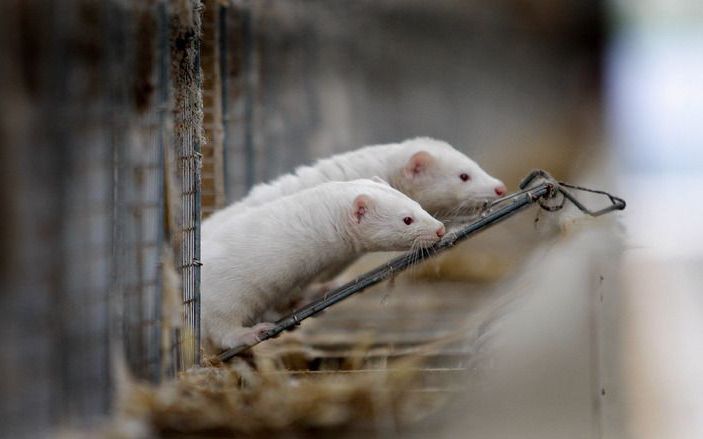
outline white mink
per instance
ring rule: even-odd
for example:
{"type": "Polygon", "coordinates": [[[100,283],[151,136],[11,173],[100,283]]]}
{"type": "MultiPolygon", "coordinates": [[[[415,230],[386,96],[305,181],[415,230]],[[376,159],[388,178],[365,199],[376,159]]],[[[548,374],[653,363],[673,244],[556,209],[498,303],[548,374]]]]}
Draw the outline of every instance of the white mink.
{"type": "Polygon", "coordinates": [[[202,241],[202,321],[207,349],[232,347],[255,342],[272,324],[262,322],[265,312],[285,301],[296,288],[307,285],[321,270],[369,251],[394,251],[433,245],[444,233],[444,226],[417,203],[393,188],[370,180],[357,180],[348,182],[329,182],[224,218],[223,225],[202,241]]]}
{"type": "Polygon", "coordinates": [[[284,196],[330,181],[346,181],[377,176],[419,203],[425,210],[441,220],[446,220],[457,214],[466,213],[484,202],[504,195],[507,191],[504,184],[484,171],[478,164],[445,142],[421,136],[399,143],[370,146],[319,160],[311,166],[298,167],[293,173],[282,176],[270,183],[256,185],[245,198],[211,215],[202,225],[202,234],[204,238],[226,223],[228,218],[249,208],[263,204],[284,196]]]}

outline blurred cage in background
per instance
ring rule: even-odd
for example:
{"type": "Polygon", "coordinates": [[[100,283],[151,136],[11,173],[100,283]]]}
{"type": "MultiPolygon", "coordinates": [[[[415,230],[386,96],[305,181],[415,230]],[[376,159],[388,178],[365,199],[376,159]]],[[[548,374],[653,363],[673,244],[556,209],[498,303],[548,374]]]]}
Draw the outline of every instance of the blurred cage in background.
{"type": "Polygon", "coordinates": [[[255,183],[257,174],[255,146],[254,142],[255,130],[253,125],[256,105],[256,89],[259,77],[256,66],[255,47],[252,32],[252,16],[249,6],[220,6],[217,28],[219,35],[219,63],[222,103],[223,159],[221,163],[224,177],[223,182],[226,202],[231,202],[246,195],[249,188],[255,183]]]}
{"type": "Polygon", "coordinates": [[[156,8],[143,7],[127,12],[124,22],[116,21],[116,33],[128,22],[132,28],[129,35],[107,41],[129,41],[122,55],[129,58],[116,59],[110,64],[123,66],[112,72],[114,83],[132,84],[133,89],[122,90],[124,113],[127,120],[123,121],[124,130],[115,131],[114,173],[115,239],[116,268],[114,289],[118,296],[113,307],[118,333],[116,338],[123,340],[125,352],[130,368],[138,377],[158,381],[162,373],[161,324],[162,317],[161,302],[162,276],[159,267],[162,251],[167,234],[164,228],[164,149],[170,139],[166,128],[169,106],[168,58],[166,53],[168,26],[165,10],[163,6],[156,8]]]}
{"type": "Polygon", "coordinates": [[[113,397],[115,362],[125,360],[133,376],[155,382],[199,363],[199,291],[200,163],[202,104],[200,93],[199,44],[200,2],[138,2],[73,0],[66,2],[4,2],[1,8],[2,53],[7,57],[0,71],[0,85],[3,91],[0,132],[3,145],[3,183],[14,190],[4,195],[9,211],[3,227],[3,257],[2,330],[0,424],[9,437],[28,437],[59,427],[83,427],[104,419],[113,397]]]}
{"type": "Polygon", "coordinates": [[[516,185],[527,167],[547,167],[559,177],[572,171],[570,156],[578,142],[596,151],[600,97],[600,65],[604,23],[600,14],[603,2],[559,4],[535,0],[507,1],[494,5],[445,0],[430,3],[415,1],[328,1],[276,0],[222,2],[204,1],[203,62],[206,148],[203,152],[203,215],[244,196],[252,185],[285,174],[301,164],[363,145],[393,142],[419,135],[444,139],[482,164],[488,171],[505,177],[509,187],[516,185]],[[501,160],[496,148],[517,159],[501,160]],[[217,39],[219,50],[211,48],[217,39]]]}

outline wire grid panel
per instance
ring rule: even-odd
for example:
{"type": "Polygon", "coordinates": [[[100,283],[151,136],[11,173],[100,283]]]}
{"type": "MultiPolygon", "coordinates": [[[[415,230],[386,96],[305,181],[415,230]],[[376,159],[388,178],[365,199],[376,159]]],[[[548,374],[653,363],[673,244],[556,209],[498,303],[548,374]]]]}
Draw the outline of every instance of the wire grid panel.
{"type": "Polygon", "coordinates": [[[122,268],[119,275],[123,297],[122,323],[125,352],[131,370],[138,377],[156,381],[160,378],[161,360],[161,279],[159,267],[163,236],[162,178],[163,168],[158,111],[143,120],[143,124],[135,135],[134,143],[122,145],[120,185],[122,192],[117,205],[116,214],[122,230],[118,246],[121,250],[118,262],[122,268]]]}
{"type": "MultiPolygon", "coordinates": [[[[317,157],[334,153],[336,144],[350,145],[337,139],[345,137],[345,130],[323,130],[323,111],[319,104],[323,97],[336,103],[339,97],[328,93],[327,78],[322,81],[311,79],[319,66],[318,39],[310,38],[309,29],[297,22],[299,14],[285,14],[294,9],[290,2],[267,4],[252,2],[236,2],[221,10],[220,41],[222,70],[221,79],[223,100],[225,190],[227,200],[231,202],[244,197],[253,185],[279,176],[302,164],[308,163],[315,144],[317,157]],[[298,26],[297,32],[291,32],[287,24],[298,26]],[[284,16],[286,25],[282,26],[278,19],[284,16]],[[269,14],[270,9],[281,15],[269,14]]],[[[335,110],[324,115],[327,119],[337,117],[335,110]]]]}
{"type": "Polygon", "coordinates": [[[162,52],[166,50],[163,40],[168,38],[167,22],[163,15],[163,6],[151,4],[132,9],[130,23],[134,23],[134,44],[128,53],[135,53],[127,64],[134,73],[132,91],[137,114],[132,118],[127,137],[115,136],[120,139],[115,161],[118,186],[115,199],[115,211],[119,236],[115,244],[118,256],[117,281],[122,294],[119,315],[123,342],[127,361],[133,374],[144,379],[157,382],[161,377],[163,359],[162,354],[161,282],[160,261],[164,238],[163,150],[165,143],[168,92],[167,59],[162,52]]]}
{"type": "Polygon", "coordinates": [[[170,371],[199,362],[199,155],[201,122],[196,32],[185,33],[188,70],[169,64],[171,51],[184,51],[168,44],[174,39],[171,5],[163,1],[131,6],[122,2],[89,2],[74,0],[53,8],[27,1],[23,10],[2,7],[0,17],[1,46],[10,60],[0,69],[4,100],[2,106],[0,135],[16,148],[9,162],[14,172],[8,198],[12,267],[3,271],[8,291],[0,297],[5,316],[0,327],[3,342],[0,352],[3,379],[0,407],[0,435],[12,437],[42,437],[58,425],[73,427],[95,423],[106,415],[111,399],[111,343],[116,340],[123,342],[132,371],[145,378],[158,379],[161,365],[170,361],[171,345],[162,351],[163,334],[160,259],[165,239],[166,151],[176,156],[171,172],[178,182],[177,210],[178,236],[167,234],[175,243],[182,282],[185,324],[179,328],[178,361],[170,364],[170,371]],[[32,37],[31,62],[37,72],[32,78],[23,78],[26,46],[17,42],[32,37]]]}
{"type": "MultiPolygon", "coordinates": [[[[64,352],[57,354],[61,388],[55,395],[58,400],[53,403],[55,407],[61,407],[62,418],[69,421],[84,420],[103,415],[109,404],[109,327],[110,321],[108,296],[112,285],[112,206],[110,202],[112,190],[112,152],[110,143],[98,129],[93,134],[73,141],[70,151],[66,151],[71,169],[66,178],[65,204],[63,209],[64,227],[62,238],[63,244],[60,294],[58,295],[57,348],[64,352]]],[[[81,117],[86,124],[85,113],[81,113],[81,117]]],[[[74,109],[76,115],[80,114],[78,109],[74,109]]]]}
{"type": "Polygon", "coordinates": [[[178,213],[175,226],[177,230],[172,238],[176,244],[176,252],[181,283],[183,306],[183,326],[176,329],[173,353],[180,370],[199,364],[200,358],[200,188],[202,105],[200,70],[200,22],[201,4],[197,1],[188,2],[191,8],[185,16],[184,10],[176,11],[171,20],[171,76],[173,88],[173,102],[175,166],[179,197],[178,213]]]}
{"type": "Polygon", "coordinates": [[[8,437],[37,437],[46,435],[57,425],[73,428],[94,424],[105,416],[112,396],[109,347],[111,327],[111,293],[114,289],[115,255],[114,251],[115,221],[113,199],[115,193],[114,164],[116,139],[113,134],[125,131],[123,112],[114,105],[123,81],[111,81],[120,75],[119,54],[123,53],[121,42],[129,27],[121,8],[113,8],[114,4],[87,5],[79,1],[62,2],[61,13],[53,14],[54,8],[23,3],[32,20],[17,20],[18,9],[4,11],[2,31],[9,29],[18,42],[33,37],[32,53],[8,52],[7,66],[21,75],[21,61],[30,55],[36,74],[30,88],[22,81],[12,84],[14,103],[24,116],[11,124],[15,135],[13,142],[20,186],[14,187],[16,202],[9,206],[20,228],[12,237],[23,250],[17,261],[17,278],[10,282],[10,292],[2,306],[12,327],[12,342],[8,343],[3,330],[3,344],[11,347],[3,357],[3,378],[17,384],[2,400],[15,407],[6,418],[4,406],[1,428],[9,432],[8,437]],[[95,57],[95,53],[116,55],[95,57]]]}
{"type": "Polygon", "coordinates": [[[245,196],[257,179],[257,155],[254,149],[254,137],[255,97],[258,86],[257,62],[255,41],[252,29],[252,13],[250,4],[237,3],[220,9],[220,51],[222,106],[224,134],[223,144],[224,180],[226,200],[231,202],[245,196]]]}
{"type": "Polygon", "coordinates": [[[182,188],[181,199],[181,227],[180,270],[183,299],[184,326],[180,330],[177,340],[179,351],[177,355],[180,370],[199,364],[200,358],[200,226],[199,212],[200,208],[199,195],[199,176],[200,158],[195,144],[184,144],[179,156],[179,162],[182,188]]]}
{"type": "MultiPolygon", "coordinates": [[[[28,248],[20,253],[18,281],[11,282],[2,307],[12,332],[3,332],[3,364],[4,390],[1,430],[11,437],[36,437],[46,434],[56,425],[81,426],[95,423],[106,413],[111,395],[108,354],[109,314],[108,297],[111,281],[111,240],[112,224],[110,198],[112,188],[111,148],[97,129],[83,138],[59,136],[64,145],[42,138],[45,133],[26,138],[39,141],[22,152],[23,170],[27,175],[26,186],[14,188],[33,201],[21,208],[21,219],[25,219],[15,240],[22,240],[21,245],[28,248]]],[[[78,115],[77,109],[64,108],[64,114],[78,115]]],[[[83,123],[90,124],[85,112],[81,112],[83,123]]],[[[32,120],[41,122],[41,116],[32,120]]]]}
{"type": "Polygon", "coordinates": [[[66,3],[62,14],[57,15],[53,48],[48,56],[55,65],[48,69],[52,77],[47,79],[54,91],[48,105],[40,110],[46,118],[48,139],[62,152],[58,160],[58,170],[61,174],[59,220],[60,224],[58,250],[54,256],[58,264],[54,296],[54,343],[53,366],[57,373],[51,404],[57,423],[71,426],[91,424],[100,420],[106,413],[112,396],[111,391],[109,344],[111,318],[110,313],[110,293],[113,289],[114,257],[113,248],[114,230],[113,201],[114,187],[113,172],[114,142],[113,133],[122,130],[124,119],[111,116],[120,114],[111,98],[120,86],[120,82],[104,81],[104,74],[120,65],[106,56],[98,64],[88,51],[77,51],[69,44],[94,44],[95,49],[110,52],[114,50],[103,31],[105,25],[122,37],[127,32],[126,17],[118,8],[107,7],[95,9],[92,17],[85,13],[85,5],[78,1],[66,3]],[[74,34],[75,29],[82,29],[79,37],[74,34]]]}

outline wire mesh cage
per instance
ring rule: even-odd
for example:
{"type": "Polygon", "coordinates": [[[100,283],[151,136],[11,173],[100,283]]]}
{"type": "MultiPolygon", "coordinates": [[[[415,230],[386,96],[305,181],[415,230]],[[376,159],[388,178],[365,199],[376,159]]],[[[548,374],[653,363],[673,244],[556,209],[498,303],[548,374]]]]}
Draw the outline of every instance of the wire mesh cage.
{"type": "Polygon", "coordinates": [[[183,307],[183,326],[176,329],[174,355],[180,369],[198,364],[200,356],[200,296],[199,292],[200,276],[200,177],[202,133],[202,99],[200,69],[200,33],[202,5],[194,0],[171,17],[170,53],[171,57],[171,76],[173,83],[173,115],[174,121],[173,158],[167,161],[169,166],[175,166],[176,174],[174,181],[178,200],[173,208],[179,211],[174,217],[175,234],[172,236],[181,280],[183,307]]]}
{"type": "Polygon", "coordinates": [[[220,37],[220,60],[223,125],[223,162],[225,195],[228,202],[243,197],[255,181],[256,175],[254,141],[254,111],[258,76],[256,72],[256,57],[252,27],[252,17],[250,8],[245,5],[234,5],[221,8],[218,28],[220,37]]]}
{"type": "Polygon", "coordinates": [[[115,218],[117,222],[115,246],[116,258],[115,291],[119,292],[118,303],[112,310],[117,314],[118,339],[122,340],[130,370],[139,377],[155,381],[160,378],[162,366],[161,337],[161,273],[159,267],[164,238],[163,213],[164,149],[167,141],[166,126],[168,103],[168,89],[166,57],[162,54],[168,31],[163,8],[151,7],[138,8],[131,12],[129,22],[134,24],[132,44],[127,52],[131,54],[133,69],[132,90],[136,112],[131,115],[128,129],[120,135],[125,137],[117,142],[114,160],[115,172],[115,218]]]}
{"type": "Polygon", "coordinates": [[[2,430],[15,437],[42,434],[58,426],[86,426],[104,417],[113,398],[115,363],[126,361],[133,376],[153,382],[199,363],[199,267],[201,107],[199,56],[199,2],[137,2],[74,0],[52,6],[46,2],[11,2],[2,6],[2,50],[11,62],[3,63],[0,79],[3,90],[0,138],[16,150],[2,165],[13,171],[2,179],[14,190],[7,194],[8,220],[3,232],[11,263],[3,272],[2,308],[7,314],[0,327],[4,341],[0,353],[4,376],[0,409],[2,430]]]}

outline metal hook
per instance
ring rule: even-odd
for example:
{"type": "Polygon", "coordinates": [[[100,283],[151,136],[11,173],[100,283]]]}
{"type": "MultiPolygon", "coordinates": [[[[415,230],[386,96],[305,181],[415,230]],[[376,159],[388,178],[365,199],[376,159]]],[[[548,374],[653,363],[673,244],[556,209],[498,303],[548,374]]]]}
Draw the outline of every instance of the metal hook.
{"type": "Polygon", "coordinates": [[[520,189],[526,189],[532,181],[539,178],[553,184],[555,188],[555,193],[547,196],[539,203],[540,207],[551,212],[559,210],[563,208],[567,199],[571,202],[581,211],[593,217],[596,217],[617,210],[623,210],[626,206],[626,202],[620,198],[601,190],[590,189],[559,181],[553,178],[550,174],[543,170],[537,169],[528,174],[519,185],[520,189]],[[588,208],[583,204],[570,192],[564,188],[568,188],[580,191],[594,193],[606,196],[609,198],[611,205],[599,210],[592,210],[588,208]],[[547,205],[543,200],[554,198],[558,192],[564,197],[558,205],[547,205]]]}

